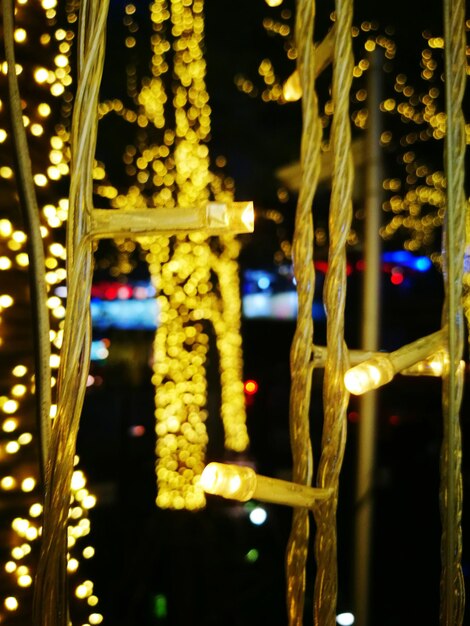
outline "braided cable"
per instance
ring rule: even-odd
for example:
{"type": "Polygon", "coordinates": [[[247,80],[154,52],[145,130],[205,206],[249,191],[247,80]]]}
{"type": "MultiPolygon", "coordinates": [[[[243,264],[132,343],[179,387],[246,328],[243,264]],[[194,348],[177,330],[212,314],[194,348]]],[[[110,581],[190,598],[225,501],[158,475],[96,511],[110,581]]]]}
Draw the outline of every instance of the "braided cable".
{"type": "Polygon", "coordinates": [[[466,80],[465,0],[444,0],[445,70],[447,125],[445,144],[445,164],[447,184],[447,207],[443,246],[445,296],[443,320],[449,327],[448,342],[449,367],[443,378],[443,410],[444,418],[441,463],[440,503],[442,526],[441,551],[441,590],[440,623],[447,626],[458,626],[463,623],[464,609],[464,585],[461,565],[462,545],[461,519],[462,515],[461,437],[459,415],[463,390],[463,371],[459,366],[463,351],[463,312],[461,303],[464,265],[466,201],[464,188],[465,130],[465,122],[462,106],[466,80]]]}
{"type": "MultiPolygon", "coordinates": [[[[313,463],[309,429],[309,415],[312,367],[311,367],[313,331],[312,308],[315,280],[313,261],[313,229],[312,206],[319,174],[319,155],[322,132],[318,111],[318,103],[315,88],[315,62],[313,40],[315,9],[315,0],[297,0],[296,37],[298,56],[298,69],[303,93],[302,104],[303,126],[301,145],[301,163],[302,179],[296,212],[293,248],[294,274],[297,282],[298,304],[297,324],[290,353],[291,384],[290,399],[290,435],[293,459],[293,482],[311,485],[313,473],[313,463]]],[[[294,508],[292,524],[286,555],[288,617],[290,626],[302,626],[303,614],[309,531],[309,510],[294,508]]]]}
{"type": "Polygon", "coordinates": [[[92,172],[96,143],[98,116],[98,97],[104,59],[105,29],[108,6],[108,1],[85,3],[80,14],[80,28],[79,73],[71,136],[71,174],[69,216],[67,227],[67,275],[68,297],[57,389],[57,415],[53,422],[47,468],[42,541],[35,588],[34,607],[34,623],[40,626],[69,626],[67,578],[67,526],[76,441],[89,368],[91,337],[91,323],[89,305],[92,277],[92,247],[89,237],[89,219],[92,208],[92,172]]]}
{"type": "Polygon", "coordinates": [[[344,338],[344,317],[346,294],[346,242],[352,218],[352,192],[354,175],[352,158],[349,101],[354,65],[351,36],[353,5],[352,0],[336,0],[336,21],[337,25],[333,63],[332,95],[334,106],[331,143],[334,156],[333,176],[329,218],[329,246],[328,269],[325,284],[325,305],[327,317],[327,353],[324,382],[324,417],[321,454],[317,474],[317,486],[325,488],[331,488],[335,491],[332,497],[316,505],[314,512],[317,528],[315,540],[315,553],[317,568],[314,596],[314,624],[324,626],[333,626],[336,621],[337,563],[336,513],[339,475],[343,459],[346,436],[346,411],[349,395],[344,386],[344,372],[347,367],[347,354],[344,338]]]}

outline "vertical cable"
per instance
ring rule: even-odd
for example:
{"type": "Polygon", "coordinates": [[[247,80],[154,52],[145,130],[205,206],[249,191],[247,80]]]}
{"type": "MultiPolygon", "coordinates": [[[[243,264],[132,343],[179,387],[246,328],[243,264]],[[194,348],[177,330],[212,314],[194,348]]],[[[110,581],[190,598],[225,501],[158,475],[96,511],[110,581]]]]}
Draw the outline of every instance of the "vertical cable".
{"type": "Polygon", "coordinates": [[[67,227],[67,283],[68,297],[57,389],[57,414],[53,423],[48,461],[41,549],[35,587],[34,608],[34,624],[38,626],[69,626],[67,572],[67,527],[72,477],[77,435],[88,375],[91,339],[91,323],[89,305],[92,276],[92,249],[89,235],[92,206],[92,174],[98,123],[98,99],[104,60],[105,30],[108,7],[108,1],[89,0],[81,3],[79,39],[79,71],[71,134],[71,174],[69,212],[67,227]]]}
{"type": "MultiPolygon", "coordinates": [[[[319,155],[322,131],[318,111],[318,103],[315,88],[315,63],[313,41],[315,10],[315,0],[297,0],[296,37],[298,56],[298,69],[303,93],[302,102],[303,128],[301,144],[301,184],[296,213],[293,246],[294,275],[297,283],[298,303],[298,318],[290,355],[291,381],[290,404],[290,433],[293,461],[293,482],[311,485],[313,472],[313,464],[309,428],[309,415],[311,384],[311,349],[313,337],[312,305],[314,293],[315,277],[313,262],[313,229],[312,206],[319,174],[319,155]]],[[[287,602],[289,626],[302,626],[303,614],[309,531],[309,513],[308,509],[294,508],[292,526],[287,549],[287,602]]]]}
{"type": "Polygon", "coordinates": [[[28,238],[29,274],[33,328],[35,364],[35,390],[36,412],[40,444],[41,474],[45,480],[45,465],[49,448],[50,434],[51,381],[50,362],[49,316],[46,302],[47,298],[44,252],[40,228],[39,214],[33,180],[31,164],[23,120],[17,75],[15,69],[13,0],[2,0],[5,54],[8,66],[9,103],[15,159],[15,170],[22,213],[28,238]]]}
{"type": "Polygon", "coordinates": [[[462,105],[466,81],[465,0],[444,0],[445,74],[447,129],[445,141],[445,166],[447,185],[447,208],[444,226],[443,259],[444,271],[445,299],[443,314],[443,323],[448,325],[448,369],[443,378],[443,408],[444,418],[441,457],[441,475],[440,502],[442,525],[441,556],[442,561],[440,623],[446,626],[459,626],[463,623],[464,603],[464,588],[461,564],[462,542],[461,520],[462,512],[461,437],[459,417],[463,388],[463,373],[459,365],[463,350],[463,312],[461,303],[464,265],[465,225],[466,204],[464,187],[465,127],[462,105]]]}
{"type": "Polygon", "coordinates": [[[352,34],[352,0],[336,0],[336,21],[337,25],[333,63],[332,95],[334,108],[331,143],[334,155],[333,176],[329,218],[329,246],[328,269],[325,285],[325,305],[327,316],[327,354],[324,383],[324,417],[321,454],[317,475],[317,486],[334,489],[332,498],[316,504],[314,511],[317,528],[315,543],[317,574],[315,584],[314,623],[319,626],[334,625],[336,620],[337,565],[336,511],[337,506],[339,475],[343,459],[346,436],[346,411],[349,395],[344,386],[344,373],[347,366],[347,353],[344,341],[344,316],[346,293],[346,244],[352,217],[352,207],[353,169],[349,107],[350,91],[353,73],[352,34]]]}

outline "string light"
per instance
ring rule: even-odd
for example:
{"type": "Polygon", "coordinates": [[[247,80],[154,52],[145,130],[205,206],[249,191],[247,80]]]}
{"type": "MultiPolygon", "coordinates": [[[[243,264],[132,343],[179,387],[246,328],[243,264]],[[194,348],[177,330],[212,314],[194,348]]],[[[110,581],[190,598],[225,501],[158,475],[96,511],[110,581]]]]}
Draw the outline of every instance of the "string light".
{"type": "MultiPolygon", "coordinates": [[[[26,58],[16,69],[21,80],[30,81],[23,103],[24,122],[35,154],[43,155],[33,161],[35,180],[40,192],[40,203],[47,197],[47,204],[40,204],[43,222],[41,228],[46,254],[46,267],[50,270],[47,281],[50,291],[65,279],[65,253],[61,244],[62,234],[55,230],[63,225],[67,217],[67,199],[61,199],[55,183],[68,173],[67,132],[59,125],[54,128],[53,110],[57,110],[57,97],[62,95],[70,83],[69,47],[54,51],[54,46],[50,46],[50,62],[47,66],[43,56],[40,66],[31,62],[31,52],[50,43],[73,39],[73,34],[56,28],[47,20],[54,20],[56,0],[46,0],[32,12],[24,6],[24,2],[17,2],[15,40],[19,44],[17,52],[26,58]],[[47,30],[51,33],[37,34],[47,30]]],[[[37,551],[31,547],[38,542],[41,532],[42,505],[36,501],[38,486],[38,476],[24,470],[34,440],[33,433],[27,431],[34,387],[30,361],[11,363],[7,388],[0,402],[3,413],[7,416],[1,424],[4,437],[0,455],[0,490],[16,494],[18,505],[16,518],[10,520],[9,544],[3,567],[10,580],[4,585],[0,608],[0,621],[7,620],[5,612],[16,612],[19,619],[23,611],[29,611],[31,602],[22,601],[30,591],[35,570],[37,551]],[[1,468],[6,460],[2,453],[15,456],[15,464],[9,467],[8,474],[1,468]]],[[[27,281],[26,272],[29,262],[26,250],[27,235],[17,227],[17,217],[12,214],[0,219],[0,270],[11,273],[14,280],[2,283],[11,287],[0,294],[0,316],[4,333],[17,328],[15,317],[17,305],[22,306],[20,294],[27,281]]],[[[11,149],[10,138],[5,130],[0,129],[0,143],[4,146],[0,161],[1,187],[6,194],[11,193],[12,175],[11,161],[5,162],[5,157],[11,149]]],[[[56,342],[61,335],[60,327],[64,312],[64,300],[50,292],[48,303],[53,331],[50,342],[56,342]]],[[[81,515],[70,519],[70,526],[74,535],[87,536],[87,506],[80,506],[81,515]]],[[[72,490],[71,510],[82,504],[94,505],[95,499],[86,488],[85,480],[80,497],[72,490]]],[[[71,576],[80,571],[81,549],[78,544],[78,550],[70,546],[71,576]]],[[[81,611],[90,614],[89,605],[85,602],[81,611]]],[[[0,78],[6,91],[3,73],[0,78]]],[[[2,106],[0,115],[5,115],[2,106]]]]}

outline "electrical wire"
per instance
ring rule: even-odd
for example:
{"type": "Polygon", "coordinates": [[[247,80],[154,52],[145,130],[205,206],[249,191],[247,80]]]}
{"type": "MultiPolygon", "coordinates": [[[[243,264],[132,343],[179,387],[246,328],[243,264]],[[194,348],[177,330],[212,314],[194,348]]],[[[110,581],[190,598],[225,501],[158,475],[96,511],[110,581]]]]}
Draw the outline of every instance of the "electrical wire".
{"type": "Polygon", "coordinates": [[[41,234],[38,208],[32,173],[31,163],[23,119],[16,67],[14,44],[14,19],[13,0],[2,0],[5,56],[8,67],[9,104],[15,160],[15,172],[21,209],[28,241],[29,277],[33,323],[34,356],[35,364],[35,392],[36,418],[38,426],[40,462],[42,479],[45,479],[45,467],[50,441],[50,429],[51,385],[49,315],[47,305],[44,252],[41,234]]]}

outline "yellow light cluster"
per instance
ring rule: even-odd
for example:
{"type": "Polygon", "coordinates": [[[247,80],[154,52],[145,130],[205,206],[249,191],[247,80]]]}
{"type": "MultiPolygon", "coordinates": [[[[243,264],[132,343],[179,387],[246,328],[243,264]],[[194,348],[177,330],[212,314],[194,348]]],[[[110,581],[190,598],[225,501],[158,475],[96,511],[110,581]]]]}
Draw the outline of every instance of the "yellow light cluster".
{"type": "MultiPolygon", "coordinates": [[[[52,346],[51,366],[57,367],[59,362],[58,350],[62,340],[62,321],[65,313],[63,291],[65,276],[65,248],[60,242],[62,233],[55,231],[63,225],[67,217],[67,200],[59,198],[52,184],[68,174],[67,133],[63,126],[52,129],[50,120],[54,98],[62,95],[71,82],[68,57],[73,34],[57,28],[52,37],[46,33],[35,40],[40,14],[22,7],[26,2],[18,2],[16,17],[18,26],[15,32],[15,39],[18,44],[28,43],[28,48],[47,46],[53,41],[56,45],[53,52],[51,47],[51,63],[49,68],[27,64],[20,76],[20,80],[31,80],[36,97],[26,101],[23,111],[26,130],[31,136],[31,143],[42,157],[33,161],[33,175],[37,188],[42,220],[41,233],[44,240],[46,273],[46,282],[49,293],[47,303],[50,312],[51,328],[50,338],[52,346]],[[62,287],[59,296],[55,291],[56,287],[62,287]],[[34,27],[31,31],[31,19],[34,27]]],[[[8,558],[1,566],[11,578],[10,589],[6,584],[0,602],[0,622],[11,612],[30,611],[32,596],[30,590],[34,574],[37,552],[31,548],[41,534],[42,506],[39,502],[38,472],[29,460],[35,436],[30,431],[32,399],[35,384],[29,364],[13,360],[6,385],[0,391],[0,425],[3,435],[0,451],[0,491],[23,494],[21,501],[25,511],[9,522],[12,530],[8,558]]],[[[10,340],[10,331],[18,332],[15,314],[17,306],[24,306],[24,294],[27,288],[28,255],[26,234],[16,226],[16,218],[9,214],[8,218],[0,218],[0,267],[3,287],[0,293],[0,319],[2,331],[0,346],[10,340]]],[[[69,535],[69,573],[78,571],[81,558],[90,558],[94,551],[91,546],[79,547],[89,530],[88,509],[95,505],[96,500],[86,487],[86,478],[76,470],[72,490],[69,535]]],[[[0,143],[5,145],[0,159],[8,159],[6,163],[0,162],[0,186],[5,197],[12,193],[12,171],[7,132],[0,128],[0,143]]],[[[54,20],[56,0],[42,0],[41,6],[47,19],[54,20]]],[[[100,623],[100,616],[95,609],[86,618],[89,623],[100,623]]],[[[51,406],[51,418],[55,413],[56,405],[51,406]]],[[[98,600],[94,601],[87,603],[94,608],[98,600]]],[[[55,377],[51,378],[51,386],[55,386],[55,377]]],[[[0,105],[0,116],[4,114],[0,105]]],[[[4,78],[0,77],[5,89],[4,78]]]]}
{"type": "MultiPolygon", "coordinates": [[[[164,508],[201,508],[206,500],[198,481],[203,469],[207,435],[204,423],[207,417],[207,358],[210,328],[214,328],[220,360],[222,398],[221,412],[226,434],[226,445],[235,450],[243,450],[248,442],[245,421],[244,393],[241,378],[240,303],[237,262],[239,244],[231,237],[220,238],[216,246],[202,233],[188,236],[146,238],[142,243],[158,295],[160,318],[154,345],[154,375],[156,413],[158,505],[164,508]]],[[[127,70],[128,89],[140,106],[137,112],[128,111],[118,100],[104,102],[99,109],[102,117],[113,111],[144,129],[149,125],[161,130],[162,140],[159,144],[141,141],[138,147],[129,145],[123,156],[127,174],[135,181],[126,192],[120,193],[110,185],[97,187],[115,208],[129,208],[195,206],[208,203],[210,193],[220,202],[233,200],[232,181],[224,181],[210,172],[207,142],[210,130],[210,109],[205,82],[206,68],[202,50],[204,26],[202,0],[195,0],[192,4],[179,0],[157,0],[150,5],[152,27],[152,77],[142,80],[142,88],[137,92],[136,70],[130,65],[127,70]],[[168,37],[170,28],[173,38],[172,51],[168,37]],[[172,86],[169,70],[171,62],[174,77],[172,86]],[[168,124],[174,117],[174,129],[168,124]]],[[[127,4],[125,23],[132,36],[134,5],[127,4]]],[[[123,251],[126,242],[120,242],[119,246],[123,251]]]]}

